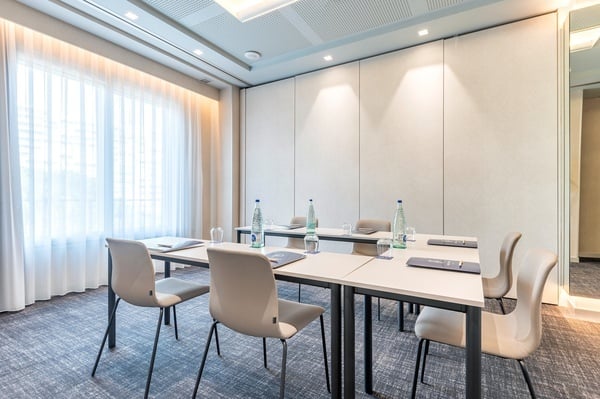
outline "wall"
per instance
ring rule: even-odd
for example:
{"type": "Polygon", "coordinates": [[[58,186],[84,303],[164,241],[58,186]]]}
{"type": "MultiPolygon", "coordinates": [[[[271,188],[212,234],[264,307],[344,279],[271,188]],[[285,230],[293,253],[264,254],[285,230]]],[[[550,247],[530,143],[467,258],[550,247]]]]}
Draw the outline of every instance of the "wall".
{"type": "Polygon", "coordinates": [[[581,154],[580,215],[586,215],[580,219],[579,232],[579,256],[600,258],[600,215],[600,102],[600,98],[585,98],[583,102],[581,140],[581,154]]]}
{"type": "MultiPolygon", "coordinates": [[[[321,226],[340,226],[342,222],[366,218],[391,219],[396,198],[404,199],[408,222],[420,232],[470,235],[479,237],[483,275],[493,275],[497,271],[499,247],[505,234],[516,229],[524,233],[517,249],[515,266],[527,248],[539,246],[558,251],[558,147],[557,26],[556,13],[424,45],[246,90],[245,137],[246,178],[243,193],[247,205],[259,191],[266,204],[271,201],[274,205],[264,211],[277,222],[285,222],[295,214],[304,214],[308,198],[314,198],[321,226]],[[271,163],[265,154],[280,151],[295,159],[271,163]],[[260,176],[250,171],[249,164],[261,171],[260,176]],[[280,114],[285,115],[285,123],[279,123],[280,114]]],[[[558,272],[554,269],[544,296],[545,302],[558,303],[558,272]]],[[[251,208],[246,208],[246,225],[250,222],[251,208]]]]}

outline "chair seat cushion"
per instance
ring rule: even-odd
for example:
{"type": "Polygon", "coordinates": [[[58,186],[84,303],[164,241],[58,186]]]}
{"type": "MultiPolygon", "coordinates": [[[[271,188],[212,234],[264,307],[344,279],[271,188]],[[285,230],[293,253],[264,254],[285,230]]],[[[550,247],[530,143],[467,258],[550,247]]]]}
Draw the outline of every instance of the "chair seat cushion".
{"type": "Polygon", "coordinates": [[[203,285],[190,281],[173,278],[165,278],[167,279],[157,280],[155,284],[156,293],[155,293],[158,304],[162,307],[169,307],[209,292],[209,286],[203,285]]]}
{"type": "MultiPolygon", "coordinates": [[[[482,312],[482,352],[501,357],[515,359],[523,359],[533,352],[534,348],[526,342],[519,341],[516,337],[516,321],[512,314],[506,315],[495,314],[488,312],[482,312]]],[[[425,307],[420,313],[415,324],[415,333],[418,337],[459,347],[465,347],[466,339],[465,321],[467,316],[463,313],[429,307],[425,307]]]]}
{"type": "Polygon", "coordinates": [[[279,299],[279,322],[281,333],[280,339],[287,339],[291,337],[325,312],[325,308],[318,306],[279,299]]]}

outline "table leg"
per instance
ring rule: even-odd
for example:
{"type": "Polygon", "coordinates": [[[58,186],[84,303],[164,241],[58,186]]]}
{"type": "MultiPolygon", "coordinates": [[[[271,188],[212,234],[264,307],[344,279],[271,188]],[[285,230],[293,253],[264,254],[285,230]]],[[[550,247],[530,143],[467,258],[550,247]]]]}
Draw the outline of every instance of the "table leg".
{"type": "Polygon", "coordinates": [[[342,352],[341,336],[342,332],[341,311],[341,288],[339,284],[332,284],[330,288],[331,325],[330,329],[331,351],[331,390],[332,398],[337,399],[342,397],[342,352]]]}
{"type": "Polygon", "coordinates": [[[237,230],[237,243],[241,243],[241,231],[237,230]]]}
{"type": "MultiPolygon", "coordinates": [[[[112,288],[112,257],[109,249],[108,252],[108,313],[108,321],[110,321],[110,317],[115,306],[116,298],[115,292],[112,288]]],[[[116,344],[116,313],[112,325],[109,326],[109,331],[108,342],[109,348],[114,348],[116,344]]]]}
{"type": "MultiPolygon", "coordinates": [[[[171,277],[171,268],[170,261],[164,261],[164,277],[165,279],[171,277]]],[[[165,308],[164,311],[164,325],[169,325],[170,323],[170,308],[165,308]]]]}
{"type": "Polygon", "coordinates": [[[344,399],[354,399],[355,395],[355,338],[354,291],[354,287],[348,286],[344,286],[344,399]]]}
{"type": "Polygon", "coordinates": [[[466,399],[477,399],[481,398],[481,308],[469,306],[466,313],[466,399]]]}
{"type": "Polygon", "coordinates": [[[373,394],[373,384],[372,361],[372,297],[369,295],[365,295],[364,298],[364,368],[365,388],[365,392],[369,394],[373,394]]]}

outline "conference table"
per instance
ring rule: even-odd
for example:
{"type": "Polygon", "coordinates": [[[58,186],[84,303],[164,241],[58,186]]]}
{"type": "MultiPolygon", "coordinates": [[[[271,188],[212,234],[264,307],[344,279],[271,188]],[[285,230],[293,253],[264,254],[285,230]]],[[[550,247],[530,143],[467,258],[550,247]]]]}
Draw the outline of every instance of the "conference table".
{"type": "MultiPolygon", "coordinates": [[[[344,233],[343,229],[339,228],[331,228],[317,227],[315,233],[320,240],[331,241],[374,244],[381,238],[391,238],[391,232],[386,232],[378,231],[368,234],[358,233],[354,232],[350,235],[344,233]]],[[[264,236],[295,238],[303,238],[306,234],[306,227],[292,228],[287,228],[286,225],[274,225],[264,229],[264,236]]],[[[237,237],[237,242],[240,243],[242,235],[251,235],[251,226],[243,226],[235,228],[237,237]]]]}
{"type": "MultiPolygon", "coordinates": [[[[328,288],[330,289],[330,340],[331,362],[331,384],[332,398],[342,398],[342,335],[341,282],[344,277],[374,258],[367,256],[337,253],[321,252],[317,254],[306,254],[305,259],[274,269],[275,278],[279,280],[328,288]]],[[[234,243],[225,243],[214,244],[207,242],[200,246],[169,252],[162,252],[158,249],[185,239],[172,237],[160,237],[141,241],[149,248],[150,256],[156,260],[165,261],[165,278],[170,276],[171,262],[203,267],[209,267],[207,249],[212,246],[240,251],[257,252],[265,254],[282,250],[303,253],[304,250],[275,247],[251,248],[248,244],[234,243]]],[[[110,276],[112,272],[112,261],[109,255],[109,291],[108,295],[109,315],[114,306],[115,295],[110,286],[110,276]]],[[[110,327],[109,340],[109,347],[114,347],[116,343],[116,322],[110,327]]],[[[165,309],[165,322],[168,323],[166,313],[165,309]]]]}
{"type": "MultiPolygon", "coordinates": [[[[330,288],[330,324],[332,385],[332,398],[355,398],[355,295],[364,295],[364,325],[365,333],[364,358],[365,392],[373,393],[371,296],[404,301],[466,313],[466,375],[465,398],[481,398],[481,310],[484,306],[482,283],[480,274],[473,274],[412,267],[405,265],[409,257],[420,257],[479,262],[478,249],[428,245],[428,239],[475,240],[471,237],[457,237],[417,234],[415,242],[409,242],[407,249],[390,249],[391,259],[381,259],[367,256],[325,252],[307,255],[305,259],[274,269],[275,277],[280,280],[330,288]],[[344,341],[342,378],[342,337],[344,341]],[[342,293],[343,297],[343,337],[342,332],[342,293]]],[[[299,252],[303,250],[267,246],[257,249],[241,243],[206,243],[201,246],[169,252],[158,252],[158,244],[168,240],[183,240],[175,237],[160,237],[142,241],[149,247],[151,258],[165,262],[165,278],[170,276],[170,263],[175,262],[195,266],[208,267],[208,258],[206,250],[211,245],[244,251],[268,253],[280,250],[299,252]]],[[[319,228],[317,234],[324,239],[350,242],[375,243],[378,238],[391,237],[389,232],[343,235],[342,230],[319,228]]],[[[303,237],[303,229],[278,229],[271,231],[269,235],[285,237],[303,237]]],[[[109,314],[114,306],[115,296],[110,286],[111,260],[109,255],[109,314]]],[[[109,348],[116,344],[116,332],[113,324],[109,338],[109,348]]],[[[237,228],[238,240],[246,228],[237,228]]]]}

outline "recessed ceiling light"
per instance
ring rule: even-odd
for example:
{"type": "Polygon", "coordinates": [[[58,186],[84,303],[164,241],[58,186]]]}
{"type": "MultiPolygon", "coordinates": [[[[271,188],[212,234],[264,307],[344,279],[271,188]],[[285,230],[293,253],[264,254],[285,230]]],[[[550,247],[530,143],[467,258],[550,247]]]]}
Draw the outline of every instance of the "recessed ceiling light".
{"type": "Polygon", "coordinates": [[[419,30],[418,33],[419,36],[424,36],[429,34],[428,29],[421,29],[423,30],[419,30]]]}
{"type": "Polygon", "coordinates": [[[250,60],[254,61],[260,59],[262,55],[258,51],[254,51],[253,50],[249,51],[246,51],[244,54],[245,57],[250,60]]]}
{"type": "Polygon", "coordinates": [[[333,59],[334,58],[330,55],[326,55],[322,58],[326,61],[332,61],[333,59]]]}
{"type": "Polygon", "coordinates": [[[277,9],[289,5],[299,0],[263,0],[259,1],[255,0],[215,0],[215,2],[222,6],[227,11],[242,22],[244,22],[271,12],[277,9]]]}
{"type": "Polygon", "coordinates": [[[130,11],[129,11],[124,14],[124,16],[133,21],[137,20],[140,17],[134,13],[130,11]]]}
{"type": "Polygon", "coordinates": [[[199,49],[196,49],[192,52],[195,54],[199,56],[203,55],[203,51],[199,49]]]}

